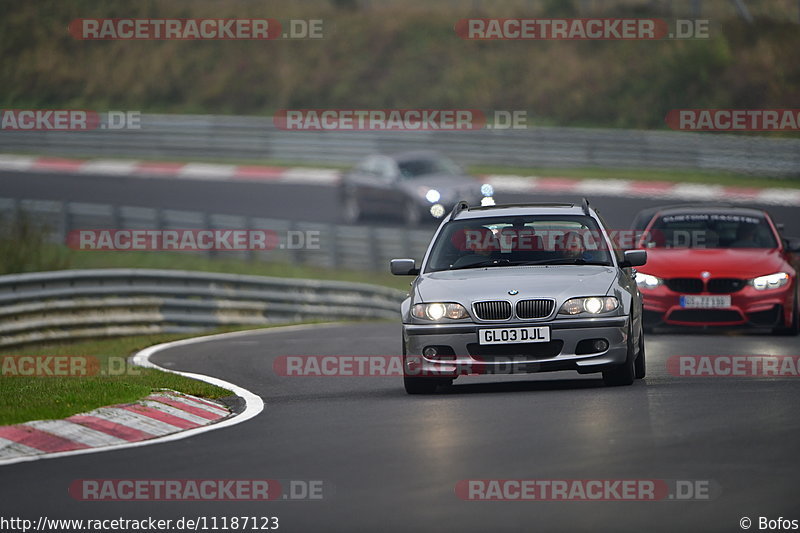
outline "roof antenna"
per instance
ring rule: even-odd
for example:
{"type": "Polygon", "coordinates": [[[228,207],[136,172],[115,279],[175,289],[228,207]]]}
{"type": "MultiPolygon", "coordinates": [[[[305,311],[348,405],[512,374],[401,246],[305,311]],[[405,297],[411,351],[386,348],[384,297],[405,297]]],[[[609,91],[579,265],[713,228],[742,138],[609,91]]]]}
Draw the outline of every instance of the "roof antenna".
{"type": "Polygon", "coordinates": [[[582,200],[582,209],[585,214],[585,215],[590,216],[589,206],[589,202],[587,198],[585,196],[582,200]]]}
{"type": "Polygon", "coordinates": [[[468,202],[464,200],[457,202],[453,209],[451,213],[451,220],[455,219],[460,212],[464,210],[468,210],[469,206],[468,202]]]}

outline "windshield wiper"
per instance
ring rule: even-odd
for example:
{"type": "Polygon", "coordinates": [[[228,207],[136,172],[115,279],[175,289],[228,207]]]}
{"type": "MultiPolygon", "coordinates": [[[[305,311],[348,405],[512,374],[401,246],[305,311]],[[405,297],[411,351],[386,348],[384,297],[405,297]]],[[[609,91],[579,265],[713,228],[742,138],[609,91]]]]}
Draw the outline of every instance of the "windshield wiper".
{"type": "Polygon", "coordinates": [[[504,266],[512,264],[511,260],[505,259],[494,259],[492,260],[487,260],[460,266],[451,266],[448,270],[454,270],[474,268],[488,267],[499,266],[504,266]]]}
{"type": "Polygon", "coordinates": [[[556,259],[551,259],[536,261],[526,261],[512,262],[511,265],[555,265],[564,264],[587,265],[608,266],[612,266],[607,261],[588,261],[582,258],[558,258],[556,259]]]}
{"type": "Polygon", "coordinates": [[[556,258],[536,261],[512,261],[508,259],[499,259],[487,260],[465,265],[454,267],[450,266],[449,270],[454,270],[486,267],[509,266],[553,265],[566,265],[570,264],[579,265],[606,266],[611,266],[610,263],[603,261],[588,261],[582,258],[556,258]]]}

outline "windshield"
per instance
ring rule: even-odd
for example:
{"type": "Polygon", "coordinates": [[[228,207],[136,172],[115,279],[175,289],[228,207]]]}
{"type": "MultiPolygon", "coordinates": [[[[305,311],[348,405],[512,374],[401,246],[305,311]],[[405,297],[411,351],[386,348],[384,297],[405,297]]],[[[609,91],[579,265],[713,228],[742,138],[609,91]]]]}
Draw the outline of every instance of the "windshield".
{"type": "Polygon", "coordinates": [[[539,216],[494,217],[450,222],[442,230],[433,245],[425,272],[474,268],[553,264],[572,265],[596,264],[611,265],[612,261],[604,236],[594,219],[586,216],[543,215],[539,216]]]}
{"type": "Polygon", "coordinates": [[[743,215],[713,214],[680,214],[661,216],[655,221],[646,236],[645,246],[649,248],[703,248],[712,249],[735,248],[776,248],[777,243],[771,228],[763,217],[743,215]]]}
{"type": "Polygon", "coordinates": [[[460,168],[451,160],[444,158],[429,158],[425,159],[408,160],[398,162],[401,176],[405,178],[414,178],[431,174],[441,174],[458,175],[462,173],[460,168]]]}

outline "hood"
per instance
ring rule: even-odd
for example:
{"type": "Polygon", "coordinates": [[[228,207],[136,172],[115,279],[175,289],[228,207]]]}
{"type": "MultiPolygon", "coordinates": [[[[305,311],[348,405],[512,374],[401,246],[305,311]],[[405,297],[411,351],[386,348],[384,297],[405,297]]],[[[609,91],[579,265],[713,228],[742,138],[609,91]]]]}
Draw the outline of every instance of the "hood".
{"type": "Polygon", "coordinates": [[[615,268],[599,266],[556,265],[558,266],[511,266],[436,272],[420,276],[416,283],[416,301],[427,302],[443,302],[452,301],[466,303],[483,300],[509,300],[513,301],[530,298],[555,298],[558,303],[575,296],[606,295],[616,276],[615,268]],[[511,290],[518,290],[518,294],[512,296],[507,293],[511,290]]]}
{"type": "Polygon", "coordinates": [[[787,270],[788,266],[777,249],[666,249],[652,248],[647,250],[648,255],[646,264],[637,270],[662,278],[685,277],[699,278],[702,272],[707,271],[714,277],[751,278],[787,270]]]}

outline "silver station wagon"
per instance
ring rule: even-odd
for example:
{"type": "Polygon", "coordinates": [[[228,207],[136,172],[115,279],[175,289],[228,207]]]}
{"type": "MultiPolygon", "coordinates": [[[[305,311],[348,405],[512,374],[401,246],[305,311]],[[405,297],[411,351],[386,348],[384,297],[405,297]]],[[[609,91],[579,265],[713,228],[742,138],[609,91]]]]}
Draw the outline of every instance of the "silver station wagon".
{"type": "Polygon", "coordinates": [[[646,263],[646,250],[621,251],[612,240],[599,214],[584,198],[582,204],[536,204],[472,207],[461,201],[438,227],[420,267],[411,259],[392,259],[391,272],[396,275],[416,275],[408,297],[401,305],[404,384],[408,394],[434,393],[438,385],[446,385],[462,374],[506,374],[572,370],[582,374],[601,372],[606,385],[629,385],[645,376],[645,353],[642,326],[642,301],[635,279],[635,268],[646,263]]]}

